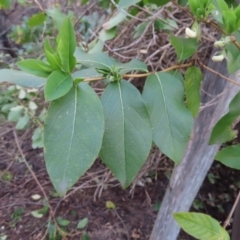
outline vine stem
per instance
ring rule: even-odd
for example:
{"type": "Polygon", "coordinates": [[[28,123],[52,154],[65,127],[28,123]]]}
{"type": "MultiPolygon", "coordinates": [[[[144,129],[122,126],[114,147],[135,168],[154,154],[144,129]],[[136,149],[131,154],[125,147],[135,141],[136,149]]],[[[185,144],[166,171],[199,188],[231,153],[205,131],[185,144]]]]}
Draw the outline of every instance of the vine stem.
{"type": "Polygon", "coordinates": [[[223,225],[224,230],[230,223],[231,218],[233,214],[240,199],[240,190],[239,192],[236,199],[235,200],[234,204],[226,220],[223,225]]]}
{"type": "Polygon", "coordinates": [[[215,74],[228,81],[236,85],[240,86],[240,83],[237,82],[219,73],[205,65],[205,64],[198,59],[198,63],[204,68],[209,71],[215,74]]]}
{"type": "MultiPolygon", "coordinates": [[[[184,68],[185,68],[189,67],[193,65],[192,62],[189,63],[177,65],[172,66],[161,71],[159,72],[167,72],[173,70],[184,68]]],[[[146,72],[148,73],[136,74],[126,74],[122,75],[122,78],[135,78],[146,77],[152,74],[154,74],[157,72],[146,72]]],[[[107,79],[104,77],[91,77],[93,78],[88,78],[84,79],[84,82],[88,82],[102,80],[107,79]]]]}

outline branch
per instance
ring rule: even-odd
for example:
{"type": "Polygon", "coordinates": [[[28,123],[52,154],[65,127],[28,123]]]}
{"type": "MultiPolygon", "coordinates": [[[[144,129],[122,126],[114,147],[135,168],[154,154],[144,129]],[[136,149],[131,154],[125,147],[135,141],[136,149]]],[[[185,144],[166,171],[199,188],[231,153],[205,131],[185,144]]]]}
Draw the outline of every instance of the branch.
{"type": "Polygon", "coordinates": [[[237,82],[219,73],[205,65],[205,64],[198,59],[198,63],[204,68],[213,73],[226,80],[236,85],[240,86],[240,83],[237,82]]]}

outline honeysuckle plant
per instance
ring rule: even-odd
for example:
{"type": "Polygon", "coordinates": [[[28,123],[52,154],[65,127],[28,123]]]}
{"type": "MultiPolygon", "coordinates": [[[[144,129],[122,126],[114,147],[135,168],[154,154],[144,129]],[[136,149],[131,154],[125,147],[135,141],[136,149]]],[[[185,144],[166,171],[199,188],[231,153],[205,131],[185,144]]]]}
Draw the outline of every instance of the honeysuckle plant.
{"type": "MultiPolygon", "coordinates": [[[[0,70],[0,82],[8,81],[24,88],[43,88],[45,99],[49,104],[44,125],[44,156],[48,173],[53,184],[59,195],[63,196],[92,165],[98,155],[125,189],[130,185],[147,159],[153,143],[167,156],[178,165],[181,161],[186,147],[191,135],[194,119],[198,115],[200,104],[200,89],[203,76],[201,68],[205,66],[197,55],[198,45],[202,42],[200,24],[205,23],[211,24],[218,30],[222,32],[223,36],[215,42],[214,46],[221,49],[220,54],[213,56],[212,61],[220,61],[226,58],[229,72],[234,72],[239,68],[240,44],[239,46],[240,35],[238,31],[240,24],[240,7],[229,7],[224,0],[188,0],[191,15],[194,21],[193,25],[187,27],[185,32],[187,36],[179,37],[170,32],[170,42],[176,53],[178,64],[162,71],[156,72],[149,72],[145,62],[134,59],[127,63],[122,63],[102,52],[89,53],[82,47],[78,47],[72,22],[67,16],[60,26],[56,41],[45,40],[44,45],[45,60],[29,59],[20,61],[16,65],[23,71],[7,69],[0,70]],[[142,93],[126,79],[130,77],[147,77],[142,93]],[[94,81],[104,81],[107,86],[100,97],[96,94],[90,83],[94,81]],[[184,79],[178,69],[186,68],[184,79]],[[209,18],[210,14],[214,18],[214,22],[209,18]],[[139,73],[131,74],[134,70],[139,73]]],[[[195,222],[194,227],[205,226],[205,232],[201,231],[192,234],[199,239],[206,239],[210,236],[215,239],[216,234],[224,239],[229,239],[228,233],[213,219],[196,213],[178,213],[174,215],[176,220],[185,230],[191,234],[191,223],[195,222]]],[[[239,92],[230,104],[228,112],[214,127],[209,144],[221,143],[233,139],[236,134],[230,127],[240,114],[239,102],[240,104],[239,92]]],[[[224,148],[215,158],[228,166],[240,169],[238,158],[231,157],[229,153],[233,152],[240,155],[240,146],[224,148]]],[[[152,1],[156,4],[163,5],[170,1],[152,1]]],[[[120,0],[119,6],[129,7],[129,3],[125,4],[120,0]]]]}

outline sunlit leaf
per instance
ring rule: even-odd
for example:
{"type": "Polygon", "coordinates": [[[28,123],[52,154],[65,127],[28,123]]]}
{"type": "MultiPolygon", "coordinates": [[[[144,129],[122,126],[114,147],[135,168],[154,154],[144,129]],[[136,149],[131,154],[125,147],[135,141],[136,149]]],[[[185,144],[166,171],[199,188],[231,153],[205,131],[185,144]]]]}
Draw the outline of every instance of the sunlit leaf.
{"type": "Polygon", "coordinates": [[[230,238],[227,232],[224,228],[222,228],[218,221],[217,221],[208,215],[200,213],[188,212],[180,212],[173,214],[174,218],[184,231],[186,232],[195,238],[201,240],[205,240],[209,239],[214,240],[230,240],[230,238]]]}
{"type": "Polygon", "coordinates": [[[76,39],[74,29],[70,19],[66,18],[63,22],[59,31],[57,39],[57,52],[60,58],[62,67],[66,73],[71,73],[75,67],[76,63],[76,58],[75,60],[74,54],[76,46],[76,39]]]}

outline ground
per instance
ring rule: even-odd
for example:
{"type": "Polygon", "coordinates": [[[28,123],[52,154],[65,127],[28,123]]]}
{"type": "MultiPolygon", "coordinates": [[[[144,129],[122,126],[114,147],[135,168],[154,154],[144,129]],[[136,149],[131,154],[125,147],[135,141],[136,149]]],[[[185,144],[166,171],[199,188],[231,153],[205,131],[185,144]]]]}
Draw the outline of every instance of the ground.
{"type": "MultiPolygon", "coordinates": [[[[13,124],[1,119],[0,134],[0,240],[5,240],[4,236],[11,240],[38,240],[43,239],[54,240],[61,239],[56,232],[56,222],[67,234],[64,238],[64,232],[62,239],[80,239],[86,231],[91,240],[126,240],[148,240],[150,235],[173,168],[173,163],[154,147],[147,162],[132,186],[127,189],[122,189],[114,178],[98,158],[91,168],[68,193],[63,199],[57,196],[46,171],[42,149],[32,149],[31,144],[32,128],[22,131],[16,131],[13,124]],[[88,218],[89,222],[84,229],[77,229],[77,223],[84,218],[88,218]],[[50,208],[34,215],[33,211],[41,209],[46,206],[45,195],[49,198],[50,208]],[[33,198],[36,194],[40,195],[40,199],[34,200],[33,198]]],[[[167,34],[161,31],[152,33],[152,28],[136,40],[131,34],[135,25],[140,20],[134,19],[118,29],[119,33],[115,39],[107,43],[105,49],[109,54],[124,62],[136,57],[145,61],[152,71],[162,69],[176,62],[176,57],[173,50],[168,43],[167,34]]],[[[222,223],[226,220],[237,194],[237,190],[240,183],[240,177],[239,173],[218,163],[214,163],[198,194],[191,210],[209,214],[222,223]]],[[[186,25],[192,22],[190,18],[174,7],[170,13],[165,9],[160,13],[172,17],[179,25],[178,34],[183,34],[186,25]]],[[[208,44],[202,44],[200,54],[207,63],[211,48],[208,44]]],[[[143,79],[136,79],[131,82],[141,90],[143,85],[143,79]]],[[[193,239],[182,231],[178,239],[186,240],[193,239]]],[[[80,10],[90,17],[92,13],[87,6],[80,10]]],[[[208,34],[208,41],[213,43],[215,32],[208,34]]],[[[137,18],[144,19],[146,12],[141,12],[137,18]]],[[[96,91],[100,93],[102,86],[95,86],[96,91]]],[[[211,32],[208,28],[203,28],[204,33],[211,32]]]]}
{"type": "MultiPolygon", "coordinates": [[[[158,170],[152,173],[152,181],[142,186],[135,186],[134,192],[130,193],[130,189],[122,189],[115,180],[107,181],[111,177],[103,164],[99,160],[76,185],[67,198],[60,198],[54,195],[55,192],[47,174],[44,163],[42,150],[34,150],[30,147],[29,140],[30,132],[17,132],[18,139],[15,138],[14,133],[16,133],[12,124],[6,123],[1,125],[1,150],[0,171],[1,175],[0,188],[0,233],[7,236],[10,240],[40,239],[44,236],[48,220],[50,215],[46,214],[41,218],[37,218],[32,216],[31,212],[43,207],[43,195],[34,178],[37,178],[49,198],[50,205],[55,213],[55,218],[60,217],[70,221],[69,225],[65,228],[69,235],[64,239],[79,239],[83,232],[76,228],[78,221],[86,217],[89,219],[89,223],[85,229],[92,240],[131,239],[140,239],[145,240],[149,238],[156,216],[161,201],[168,183],[168,177],[172,169],[172,165],[171,161],[165,158],[159,163],[158,170]],[[23,155],[30,165],[35,175],[34,177],[29,172],[23,159],[23,155]],[[106,207],[107,201],[111,201],[115,206],[114,210],[106,207]],[[40,194],[42,199],[36,200],[31,199],[34,194],[40,194]],[[96,177],[96,172],[98,172],[98,181],[95,179],[91,179],[91,175],[96,177]],[[18,149],[16,141],[19,141],[21,149],[18,149]]],[[[237,186],[240,182],[240,177],[238,172],[230,169],[219,164],[215,163],[211,169],[195,201],[192,211],[199,211],[209,214],[221,222],[225,221],[230,211],[237,193],[237,186]]],[[[193,239],[183,233],[179,239],[193,239]]]]}

